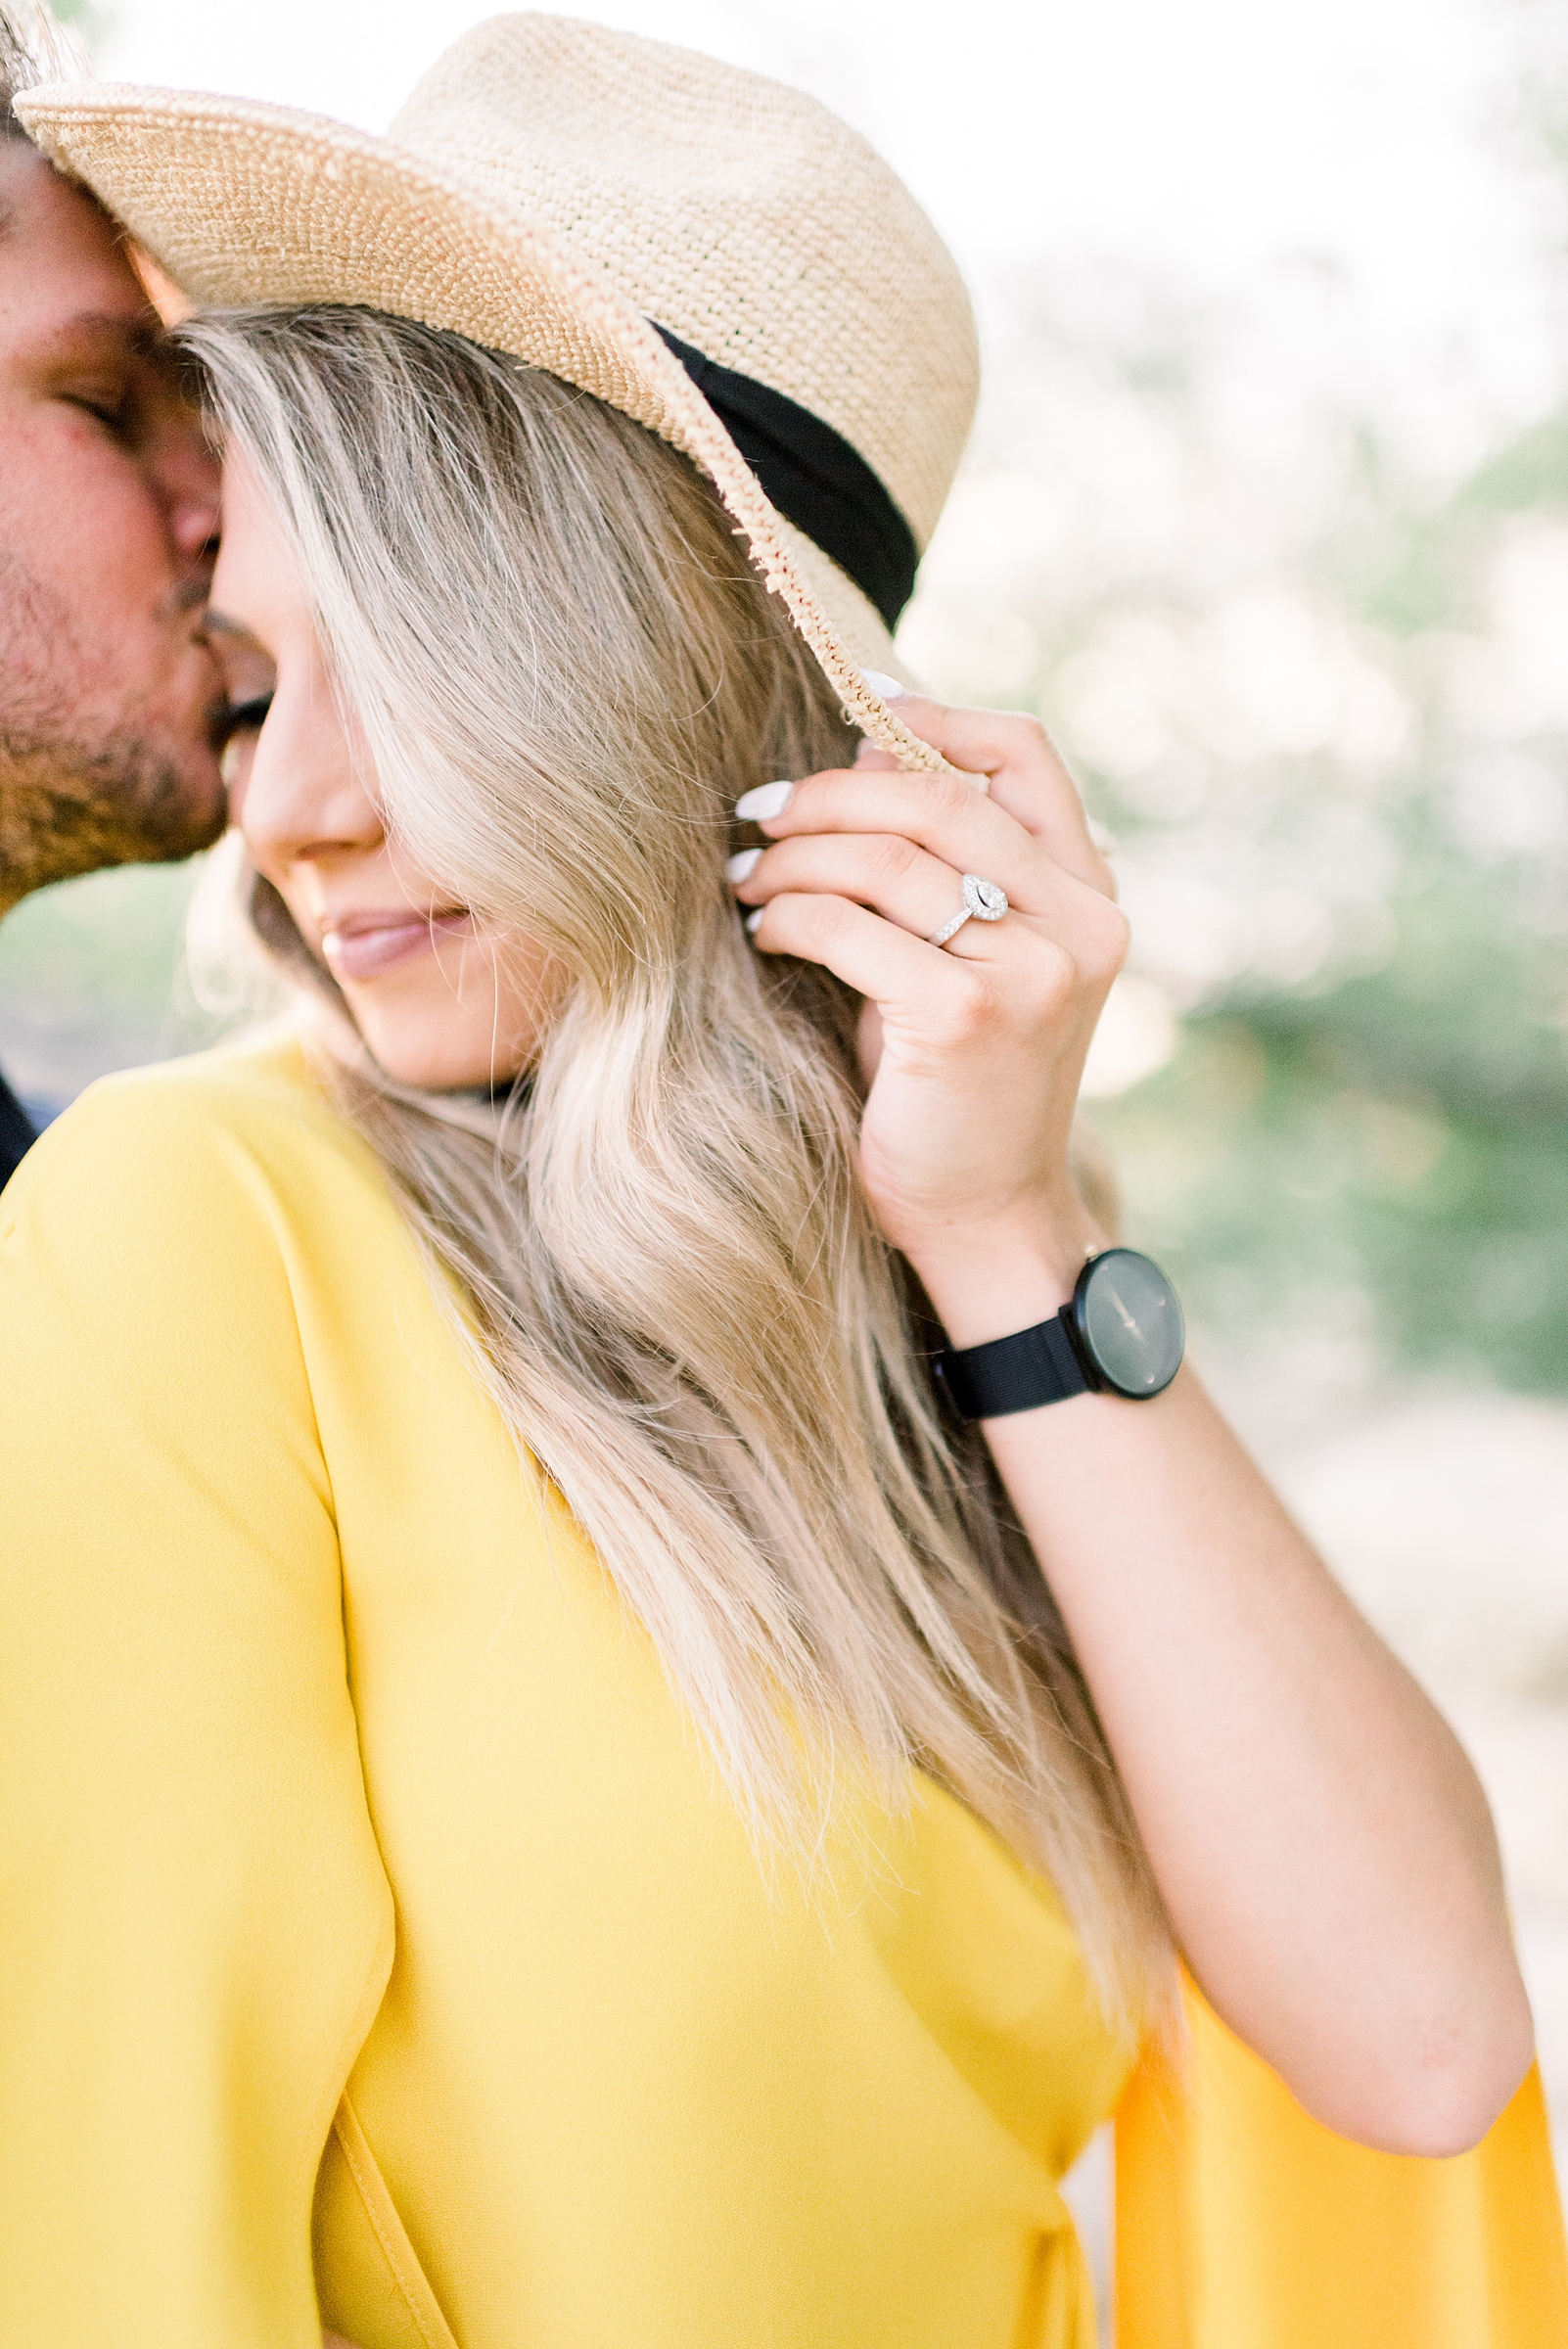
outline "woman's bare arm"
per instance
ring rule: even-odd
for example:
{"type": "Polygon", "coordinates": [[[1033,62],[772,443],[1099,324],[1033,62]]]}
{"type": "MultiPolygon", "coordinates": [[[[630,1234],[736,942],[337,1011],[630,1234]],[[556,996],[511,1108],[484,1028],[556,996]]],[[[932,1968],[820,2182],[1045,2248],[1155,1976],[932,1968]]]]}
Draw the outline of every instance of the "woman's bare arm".
{"type": "MultiPolygon", "coordinates": [[[[1281,2072],[1306,2107],[1341,2133],[1394,2151],[1447,2155],[1477,2141],[1511,2094],[1530,2059],[1532,2025],[1510,1940],[1493,1826],[1476,1777],[1446,1724],[1334,1584],[1188,1371],[1148,1405],[1098,1395],[988,1423],[992,1452],[1072,1631],[1184,1953],[1217,2009],[1281,2072]]],[[[945,1307],[955,1321],[972,1310],[969,1282],[945,1307]]],[[[1012,1297],[1025,1295],[1024,1267],[1014,1259],[1012,1297]]]]}
{"type": "MultiPolygon", "coordinates": [[[[1527,2068],[1533,2028],[1509,1935],[1493,1826],[1473,1773],[1436,1711],[1344,1595],[1186,1371],[1153,1403],[1091,1394],[987,1423],[994,1458],[1071,1629],[1184,1955],[1216,2006],[1321,2121],[1389,2150],[1450,2154],[1481,2137],[1527,2068]]],[[[884,753],[802,783],[763,827],[774,844],[737,887],[762,912],[758,946],[823,962],[867,997],[861,1174],[884,1231],[909,1258],[957,1347],[976,1345],[1049,1318],[1066,1302],[1086,1253],[1104,1245],[1068,1174],[1068,1139],[1084,1056],[1128,936],[1070,779],[1034,721],[904,699],[899,714],[960,767],[990,776],[989,798],[960,780],[893,772],[884,753]],[[944,950],[929,942],[957,906],[965,871],[1000,883],[1012,908],[998,923],[970,922],[944,950]]]]}

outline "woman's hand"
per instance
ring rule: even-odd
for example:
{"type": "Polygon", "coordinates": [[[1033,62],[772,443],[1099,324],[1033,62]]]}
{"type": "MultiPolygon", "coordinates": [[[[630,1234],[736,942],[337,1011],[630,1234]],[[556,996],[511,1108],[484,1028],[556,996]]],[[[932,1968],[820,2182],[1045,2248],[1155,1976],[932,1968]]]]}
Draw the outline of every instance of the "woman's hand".
{"type": "Polygon", "coordinates": [[[861,1046],[870,1084],[861,1128],[861,1180],[887,1238],[911,1260],[935,1297],[961,1261],[972,1302],[980,1265],[1013,1263],[1021,1246],[1049,1261],[1044,1281],[1068,1295],[1086,1250],[1101,1243],[1068,1174],[1068,1139],[1084,1057],[1108,990],[1125,955],[1128,932],[1072,779],[1035,719],[901,699],[899,716],[958,766],[989,778],[989,794],[955,777],[901,772],[869,745],[853,769],[822,772],[797,785],[782,811],[761,819],[770,844],[736,886],[741,900],[761,909],[756,945],[822,963],[866,998],[861,1046]],[[1000,885],[1009,902],[1000,921],[969,920],[944,948],[927,943],[962,906],[966,872],[1000,885]]]}

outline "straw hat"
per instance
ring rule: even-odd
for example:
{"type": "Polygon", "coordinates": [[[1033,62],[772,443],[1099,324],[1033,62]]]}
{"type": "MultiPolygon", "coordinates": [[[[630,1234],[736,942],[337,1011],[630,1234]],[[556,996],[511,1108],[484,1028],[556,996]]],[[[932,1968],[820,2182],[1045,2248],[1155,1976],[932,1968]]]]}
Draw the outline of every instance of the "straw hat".
{"type": "Polygon", "coordinates": [[[855,724],[913,767],[943,765],[864,682],[862,667],[898,670],[890,635],[950,484],[972,416],[978,373],[972,311],[954,262],[901,182],[857,134],[805,94],[687,50],[571,19],[526,13],[496,18],[463,34],[421,81],[383,139],[314,115],[244,100],[92,82],[33,87],[16,111],[41,149],[94,191],[188,298],[220,307],[351,302],[451,330],[553,373],[617,407],[683,450],[713,479],[770,589],[779,593],[855,724]]]}

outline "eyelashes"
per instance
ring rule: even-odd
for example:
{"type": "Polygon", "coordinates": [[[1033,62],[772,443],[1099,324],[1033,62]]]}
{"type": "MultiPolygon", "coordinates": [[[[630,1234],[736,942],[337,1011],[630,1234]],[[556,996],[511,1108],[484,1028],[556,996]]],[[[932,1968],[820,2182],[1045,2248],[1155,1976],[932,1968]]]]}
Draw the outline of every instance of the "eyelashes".
{"type": "Polygon", "coordinates": [[[71,403],[93,417],[118,438],[128,438],[131,427],[127,406],[122,403],[116,404],[81,397],[71,403]]]}
{"type": "Polygon", "coordinates": [[[258,731],[264,722],[272,705],[273,696],[268,693],[252,697],[230,707],[221,716],[218,727],[220,746],[225,747],[242,734],[258,731]]]}

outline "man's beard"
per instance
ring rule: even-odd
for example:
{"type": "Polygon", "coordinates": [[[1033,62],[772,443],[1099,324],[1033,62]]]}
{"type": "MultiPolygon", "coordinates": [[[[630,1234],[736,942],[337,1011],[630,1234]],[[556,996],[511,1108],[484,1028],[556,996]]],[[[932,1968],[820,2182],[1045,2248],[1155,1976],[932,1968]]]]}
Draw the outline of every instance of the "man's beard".
{"type": "Polygon", "coordinates": [[[135,737],[112,739],[95,745],[62,736],[21,736],[0,726],[0,907],[49,884],[112,865],[181,860],[211,845],[223,830],[223,813],[162,749],[135,737]]]}
{"type": "MultiPolygon", "coordinates": [[[[221,794],[206,793],[195,771],[194,743],[185,754],[192,772],[133,709],[115,718],[83,707],[91,667],[64,599],[33,577],[8,550],[0,549],[0,911],[40,887],[114,864],[178,861],[212,844],[224,827],[221,794]]],[[[215,754],[222,707],[219,700],[208,715],[208,739],[215,754]]]]}

